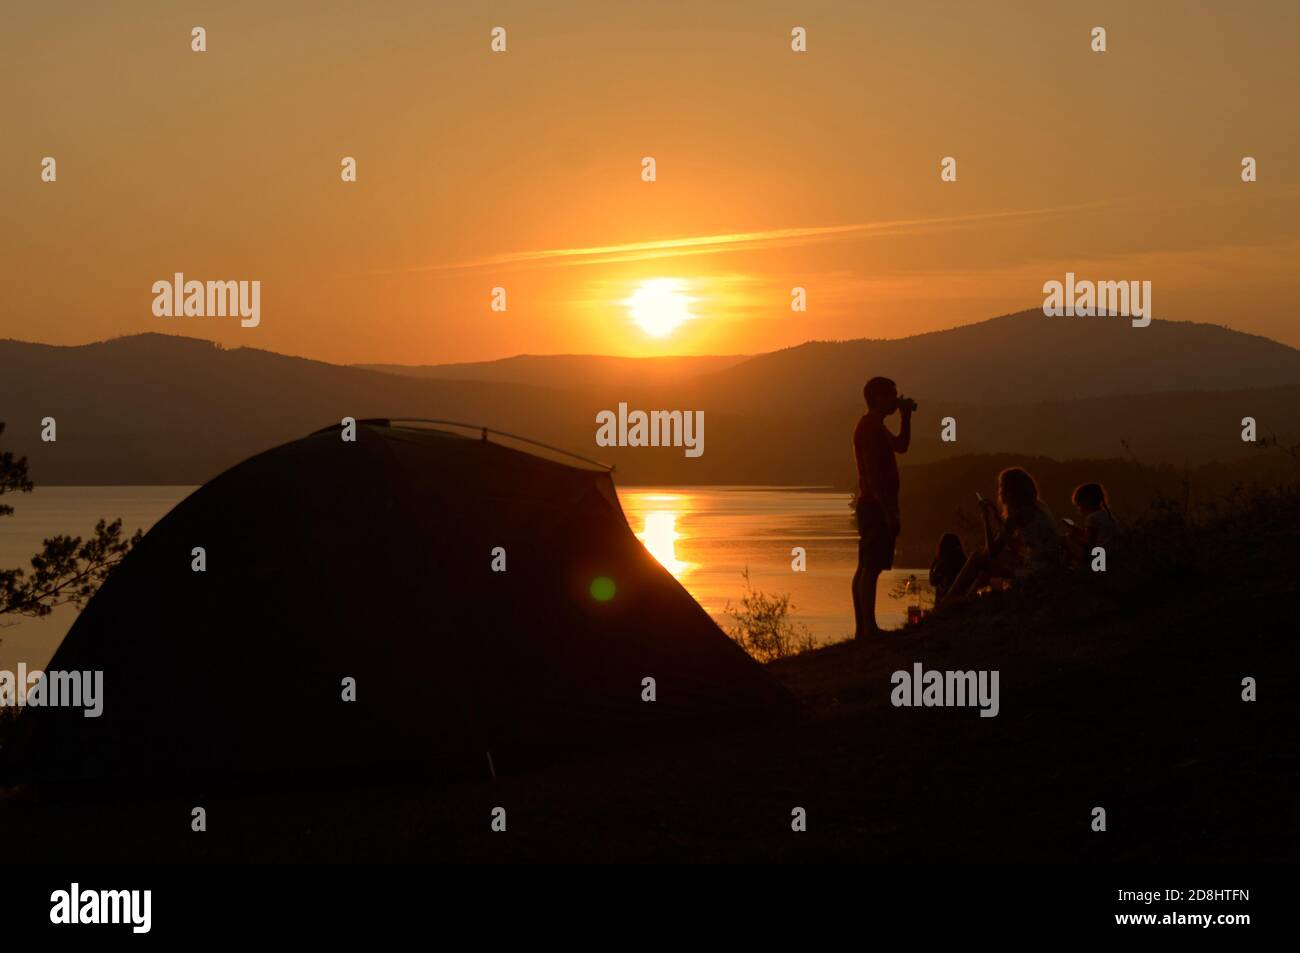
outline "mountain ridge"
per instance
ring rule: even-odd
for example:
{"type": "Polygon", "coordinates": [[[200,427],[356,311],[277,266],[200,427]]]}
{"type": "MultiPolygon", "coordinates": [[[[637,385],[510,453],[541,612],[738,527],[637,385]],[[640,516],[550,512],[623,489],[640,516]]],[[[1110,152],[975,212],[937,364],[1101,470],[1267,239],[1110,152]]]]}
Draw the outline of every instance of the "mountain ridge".
{"type": "MultiPolygon", "coordinates": [[[[1076,325],[1024,311],[959,328],[900,339],[858,339],[846,345],[820,341],[754,356],[711,356],[731,365],[709,368],[708,359],[612,358],[584,355],[526,357],[522,379],[484,380],[471,376],[485,363],[453,365],[468,377],[428,377],[339,364],[177,335],[153,333],[69,346],[0,340],[0,420],[6,421],[5,448],[29,456],[37,483],[201,483],[246,457],[348,416],[449,418],[524,435],[615,464],[624,482],[848,485],[853,480],[848,438],[862,409],[861,386],[868,375],[884,373],[921,402],[908,464],[973,452],[1039,454],[1061,459],[1123,456],[1125,442],[1143,462],[1176,464],[1239,459],[1253,452],[1239,437],[1242,417],[1256,417],[1261,434],[1291,439],[1300,431],[1300,350],[1220,327],[1179,322],[1124,332],[1113,325],[1093,339],[1076,325]],[[679,448],[597,448],[595,415],[622,402],[634,409],[703,410],[707,418],[705,456],[687,460],[679,448]],[[58,442],[40,440],[40,421],[50,415],[58,421],[58,442]],[[940,421],[956,420],[957,443],[940,441],[940,421]],[[590,365],[584,374],[563,363],[576,358],[590,365]]],[[[508,374],[521,370],[518,358],[486,363],[508,374]]]]}

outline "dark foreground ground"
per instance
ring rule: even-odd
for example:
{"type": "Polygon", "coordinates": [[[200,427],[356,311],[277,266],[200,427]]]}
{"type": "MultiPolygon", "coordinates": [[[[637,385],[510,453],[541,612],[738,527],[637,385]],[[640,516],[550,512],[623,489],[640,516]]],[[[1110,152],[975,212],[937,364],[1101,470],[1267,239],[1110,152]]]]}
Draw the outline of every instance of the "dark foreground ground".
{"type": "Polygon", "coordinates": [[[504,861],[831,860],[879,862],[1137,862],[1292,861],[1300,859],[1300,731],[1300,653],[1297,649],[1297,510],[1281,516],[1266,500],[1257,513],[1231,516],[1233,534],[1180,535],[1175,543],[1192,551],[1116,594],[1065,586],[1053,592],[989,598],[954,615],[862,648],[843,644],[772,664],[770,670],[799,700],[798,709],[770,724],[472,783],[379,785],[351,783],[286,791],[253,786],[205,795],[143,800],[124,790],[112,798],[56,800],[11,792],[0,803],[0,829],[12,857],[41,861],[504,861]],[[999,669],[1001,714],[981,719],[975,709],[895,708],[890,703],[890,674],[918,662],[936,669],[999,669]],[[197,803],[208,809],[208,832],[190,832],[190,809],[197,803]],[[508,832],[492,833],[489,812],[498,805],[507,809],[508,832]],[[1242,701],[1242,678],[1258,681],[1258,701],[1242,701]],[[807,832],[791,832],[794,807],[807,811],[807,832]],[[1107,831],[1091,831],[1091,811],[1106,808],[1107,831]]]}
{"type": "Polygon", "coordinates": [[[640,860],[1091,861],[1296,860],[1300,832],[1296,631],[1252,625],[1250,607],[1266,593],[1240,592],[1155,618],[1119,618],[1102,630],[1009,628],[971,638],[972,620],[957,619],[860,650],[840,645],[771,666],[802,702],[801,712],[777,724],[456,787],[411,785],[275,793],[256,789],[205,798],[100,802],[11,799],[0,813],[7,845],[28,860],[640,860]],[[890,674],[917,661],[929,668],[999,668],[1002,713],[981,720],[975,710],[895,708],[889,704],[890,674]],[[208,809],[208,833],[189,832],[189,812],[196,800],[208,809]],[[489,811],[498,804],[507,808],[508,832],[489,831],[489,811]],[[1259,702],[1242,702],[1240,682],[1248,674],[1259,679],[1259,702]],[[1090,831],[1092,807],[1107,809],[1107,832],[1090,831]],[[790,831],[791,810],[807,809],[807,833],[790,831]]]}

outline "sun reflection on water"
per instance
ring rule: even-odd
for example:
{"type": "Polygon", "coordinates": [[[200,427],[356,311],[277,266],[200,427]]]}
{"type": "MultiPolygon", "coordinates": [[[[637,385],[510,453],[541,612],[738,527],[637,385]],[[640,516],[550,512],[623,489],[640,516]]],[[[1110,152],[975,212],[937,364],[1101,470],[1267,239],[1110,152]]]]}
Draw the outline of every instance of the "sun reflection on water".
{"type": "Polygon", "coordinates": [[[678,530],[678,521],[686,511],[686,497],[680,494],[653,493],[633,494],[628,501],[629,514],[634,527],[640,515],[643,529],[636,534],[651,554],[672,574],[680,581],[694,569],[694,564],[679,559],[677,555],[677,542],[687,537],[678,530]]]}

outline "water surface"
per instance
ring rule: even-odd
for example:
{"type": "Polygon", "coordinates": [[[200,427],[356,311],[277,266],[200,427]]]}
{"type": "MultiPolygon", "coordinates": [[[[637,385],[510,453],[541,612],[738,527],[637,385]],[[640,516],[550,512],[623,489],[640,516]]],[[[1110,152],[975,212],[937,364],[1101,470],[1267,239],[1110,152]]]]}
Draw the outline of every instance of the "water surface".
{"type": "MultiPolygon", "coordinates": [[[[733,623],[726,610],[743,596],[746,568],[753,588],[769,595],[790,595],[793,621],[806,625],[818,643],[850,637],[853,628],[849,584],[856,561],[856,538],[846,492],[782,487],[699,487],[649,488],[623,487],[618,494],[633,531],[723,627],[733,623]],[[791,569],[795,546],[806,551],[806,572],[791,569]]],[[[195,488],[149,486],[145,487],[39,487],[30,494],[5,494],[4,501],[16,507],[14,515],[0,518],[0,568],[28,567],[43,538],[58,534],[89,535],[97,519],[123,517],[125,530],[148,529],[195,488]]],[[[44,619],[0,619],[0,669],[13,670],[21,659],[31,668],[44,666],[75,619],[76,610],[65,606],[44,619]]],[[[881,577],[876,615],[884,628],[902,626],[908,600],[890,598],[889,589],[917,570],[896,570],[881,577]]]]}

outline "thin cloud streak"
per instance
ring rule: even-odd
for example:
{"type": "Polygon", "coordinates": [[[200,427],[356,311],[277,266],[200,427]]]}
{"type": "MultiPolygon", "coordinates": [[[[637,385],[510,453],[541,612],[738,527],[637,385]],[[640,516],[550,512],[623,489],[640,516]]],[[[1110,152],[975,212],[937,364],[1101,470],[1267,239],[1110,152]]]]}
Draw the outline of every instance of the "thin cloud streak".
{"type": "Polygon", "coordinates": [[[1099,208],[1110,203],[1096,202],[1048,208],[921,219],[908,219],[846,225],[801,227],[667,239],[589,247],[515,252],[450,264],[379,270],[372,274],[392,274],[461,271],[504,266],[583,266],[687,256],[792,247],[859,236],[872,237],[904,233],[921,234],[1007,220],[1045,217],[1099,208]]]}

